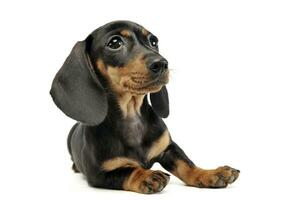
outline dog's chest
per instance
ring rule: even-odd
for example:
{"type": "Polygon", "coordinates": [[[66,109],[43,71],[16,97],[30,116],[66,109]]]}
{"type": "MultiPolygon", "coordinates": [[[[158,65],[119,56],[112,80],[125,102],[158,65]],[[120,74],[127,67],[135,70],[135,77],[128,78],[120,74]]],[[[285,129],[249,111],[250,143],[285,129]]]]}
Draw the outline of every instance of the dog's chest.
{"type": "Polygon", "coordinates": [[[127,118],[124,120],[122,133],[125,143],[130,146],[139,146],[141,143],[143,139],[144,135],[146,131],[146,126],[144,121],[141,117],[137,116],[135,116],[133,117],[127,118]]]}

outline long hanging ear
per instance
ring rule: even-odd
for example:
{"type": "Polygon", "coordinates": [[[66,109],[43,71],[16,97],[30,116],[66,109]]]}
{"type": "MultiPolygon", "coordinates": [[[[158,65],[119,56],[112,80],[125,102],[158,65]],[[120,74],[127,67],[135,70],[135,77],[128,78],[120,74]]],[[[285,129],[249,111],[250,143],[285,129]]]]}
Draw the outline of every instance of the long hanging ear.
{"type": "Polygon", "coordinates": [[[157,115],[163,118],[164,118],[168,117],[169,113],[169,103],[168,92],[166,88],[166,86],[163,86],[161,90],[159,92],[155,93],[150,93],[150,99],[152,106],[153,109],[157,115]]]}
{"type": "Polygon", "coordinates": [[[89,125],[96,125],[100,123],[105,119],[107,112],[108,107],[107,98],[106,94],[93,68],[89,57],[87,54],[86,41],[81,41],[76,43],[72,50],[70,54],[56,75],[53,81],[52,86],[50,93],[54,101],[58,108],[62,110],[66,115],[76,120],[89,125]]]}

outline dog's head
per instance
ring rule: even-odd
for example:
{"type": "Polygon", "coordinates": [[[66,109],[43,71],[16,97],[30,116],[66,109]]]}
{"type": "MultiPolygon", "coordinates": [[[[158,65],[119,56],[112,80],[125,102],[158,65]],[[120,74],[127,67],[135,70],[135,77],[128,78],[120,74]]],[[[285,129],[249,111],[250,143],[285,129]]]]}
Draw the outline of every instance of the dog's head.
{"type": "Polygon", "coordinates": [[[92,33],[83,41],[77,42],[62,67],[56,75],[50,92],[56,105],[67,115],[77,120],[90,125],[96,125],[103,121],[106,116],[108,107],[106,92],[101,83],[97,74],[104,78],[113,91],[117,93],[130,93],[134,95],[144,95],[150,92],[150,98],[153,110],[161,117],[167,117],[169,113],[169,109],[168,94],[165,85],[168,81],[169,72],[167,60],[159,54],[157,37],[141,26],[132,22],[126,21],[116,21],[105,25],[97,29],[92,33]]]}

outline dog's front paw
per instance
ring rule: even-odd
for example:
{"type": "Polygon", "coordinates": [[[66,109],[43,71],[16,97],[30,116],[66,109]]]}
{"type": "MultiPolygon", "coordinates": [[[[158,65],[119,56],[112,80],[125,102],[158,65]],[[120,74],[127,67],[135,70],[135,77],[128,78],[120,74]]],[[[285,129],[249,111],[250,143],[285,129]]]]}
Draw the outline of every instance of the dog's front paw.
{"type": "Polygon", "coordinates": [[[218,188],[222,188],[227,187],[227,185],[232,183],[238,178],[240,171],[236,169],[232,168],[228,166],[224,166],[222,167],[218,167],[217,169],[213,170],[203,170],[203,171],[196,182],[196,186],[199,187],[218,188]]]}
{"type": "Polygon", "coordinates": [[[163,189],[168,183],[170,179],[169,175],[163,172],[158,170],[156,171],[150,171],[150,169],[146,176],[142,179],[139,185],[139,192],[143,193],[148,194],[156,193],[162,191],[163,189]]]}
{"type": "Polygon", "coordinates": [[[125,180],[123,185],[123,189],[140,193],[146,194],[150,194],[159,192],[163,190],[163,189],[168,183],[170,179],[170,175],[158,170],[157,171],[144,169],[142,168],[135,168],[131,175],[125,180]]]}

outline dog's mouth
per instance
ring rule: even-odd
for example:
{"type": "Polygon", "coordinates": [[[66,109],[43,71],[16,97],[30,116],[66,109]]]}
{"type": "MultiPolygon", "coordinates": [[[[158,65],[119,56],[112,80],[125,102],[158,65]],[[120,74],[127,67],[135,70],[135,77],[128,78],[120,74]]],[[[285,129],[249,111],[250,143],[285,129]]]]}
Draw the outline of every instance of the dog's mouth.
{"type": "Polygon", "coordinates": [[[161,87],[169,82],[169,72],[168,70],[155,77],[152,77],[148,75],[139,74],[135,74],[130,76],[129,81],[126,81],[123,85],[124,87],[132,92],[138,93],[142,93],[155,92],[161,89],[161,87]]]}

